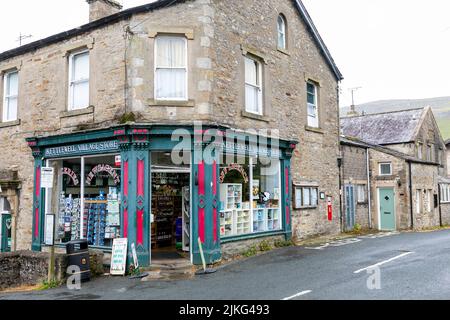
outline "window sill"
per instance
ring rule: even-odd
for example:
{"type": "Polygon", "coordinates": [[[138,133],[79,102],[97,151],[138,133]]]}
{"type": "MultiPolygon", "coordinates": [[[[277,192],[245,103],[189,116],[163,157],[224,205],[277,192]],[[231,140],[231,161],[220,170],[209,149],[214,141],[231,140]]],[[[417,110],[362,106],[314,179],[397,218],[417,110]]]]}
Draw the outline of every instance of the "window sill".
{"type": "Polygon", "coordinates": [[[221,243],[225,244],[226,243],[230,243],[240,241],[255,239],[274,236],[279,236],[288,234],[288,232],[284,230],[273,230],[275,231],[270,231],[257,233],[242,235],[238,235],[226,237],[221,237],[221,243]]]}
{"type": "Polygon", "coordinates": [[[316,133],[321,134],[325,134],[324,130],[320,128],[311,127],[309,126],[305,126],[305,130],[307,131],[316,133]]]}
{"type": "Polygon", "coordinates": [[[306,207],[294,208],[294,210],[313,210],[318,208],[318,206],[310,206],[306,207]]]}
{"type": "Polygon", "coordinates": [[[242,111],[241,116],[244,117],[256,120],[263,121],[269,123],[270,121],[266,116],[262,115],[260,115],[252,113],[246,111],[242,111]]]}
{"type": "Polygon", "coordinates": [[[151,107],[171,107],[169,106],[178,107],[188,107],[192,108],[195,107],[195,100],[180,101],[168,100],[157,100],[151,99],[146,103],[151,107]]]}
{"type": "Polygon", "coordinates": [[[94,106],[90,106],[90,107],[83,109],[74,110],[61,112],[60,115],[61,118],[65,118],[74,117],[82,115],[93,114],[95,110],[94,106]]]}
{"type": "Polygon", "coordinates": [[[6,128],[10,127],[19,126],[21,124],[21,120],[19,118],[19,120],[4,122],[0,123],[0,128],[6,128]]]}
{"type": "Polygon", "coordinates": [[[277,51],[284,54],[285,55],[290,56],[290,54],[286,49],[278,48],[277,47],[277,51]]]}

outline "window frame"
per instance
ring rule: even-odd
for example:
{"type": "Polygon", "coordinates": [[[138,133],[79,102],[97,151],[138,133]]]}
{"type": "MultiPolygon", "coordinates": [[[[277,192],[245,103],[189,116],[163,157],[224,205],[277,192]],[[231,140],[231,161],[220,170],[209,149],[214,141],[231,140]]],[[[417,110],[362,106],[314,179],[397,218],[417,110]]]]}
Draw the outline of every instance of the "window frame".
{"type": "Polygon", "coordinates": [[[303,186],[297,185],[295,186],[294,187],[294,209],[314,209],[318,207],[320,198],[319,187],[317,186],[303,186]],[[305,199],[304,195],[305,195],[304,191],[305,189],[309,189],[309,205],[305,205],[305,199]],[[316,190],[316,202],[314,203],[312,202],[313,198],[313,190],[316,190]],[[300,202],[300,206],[298,206],[298,199],[297,194],[300,190],[300,195],[301,197],[300,202]]]}
{"type": "Polygon", "coordinates": [[[423,199],[422,198],[422,190],[420,189],[416,189],[416,213],[419,214],[421,213],[423,199]]]}
{"type": "Polygon", "coordinates": [[[392,163],[390,162],[380,162],[379,165],[379,175],[382,176],[392,176],[393,172],[392,163]],[[389,169],[389,174],[384,174],[381,169],[383,165],[389,165],[390,171],[389,169]]]}
{"type": "Polygon", "coordinates": [[[287,23],[286,19],[284,15],[280,13],[277,18],[277,49],[282,50],[287,50],[287,23]],[[283,39],[283,44],[281,47],[280,44],[281,36],[283,39]]]}
{"type": "Polygon", "coordinates": [[[87,109],[90,105],[90,94],[91,90],[90,85],[90,70],[91,72],[90,63],[90,49],[84,49],[71,52],[69,56],[69,61],[68,84],[68,111],[73,111],[87,109]],[[88,56],[88,66],[89,70],[88,71],[89,76],[87,79],[73,80],[75,63],[75,57],[86,54],[89,55],[88,56]],[[79,107],[75,108],[74,105],[74,90],[75,86],[84,83],[88,83],[88,100],[89,100],[87,105],[83,107],[79,107]]]}
{"type": "Polygon", "coordinates": [[[357,199],[357,203],[362,204],[367,203],[366,188],[366,184],[359,184],[357,185],[356,186],[357,199]],[[362,195],[362,200],[360,197],[362,195]],[[362,190],[362,193],[361,192],[362,190]]]}
{"type": "Polygon", "coordinates": [[[440,184],[440,202],[443,203],[450,203],[450,184],[440,184]]]}
{"type": "Polygon", "coordinates": [[[153,73],[154,79],[154,97],[155,101],[168,101],[185,102],[189,101],[189,70],[188,43],[188,39],[185,34],[168,34],[160,33],[155,36],[154,41],[154,75],[153,73]],[[185,48],[185,67],[170,67],[172,68],[164,67],[158,67],[157,61],[158,45],[158,39],[162,38],[178,38],[183,39],[185,48]],[[157,96],[157,72],[162,69],[169,70],[177,69],[175,70],[185,70],[185,97],[179,98],[172,98],[168,97],[162,98],[157,96]]]}
{"type": "Polygon", "coordinates": [[[10,70],[3,73],[3,88],[2,111],[2,122],[5,123],[10,122],[17,121],[19,117],[18,113],[19,109],[19,103],[18,105],[19,95],[19,70],[15,69],[11,70],[10,70]],[[17,92],[15,95],[7,94],[7,90],[10,83],[10,78],[12,74],[17,74],[17,92]],[[16,115],[15,119],[9,118],[7,116],[10,106],[10,100],[12,99],[16,99],[16,115]]]}
{"type": "Polygon", "coordinates": [[[309,79],[306,83],[306,89],[307,117],[307,123],[308,127],[315,128],[320,128],[319,104],[319,100],[318,95],[319,91],[318,88],[318,84],[310,80],[309,79]],[[308,100],[308,95],[310,94],[314,94],[314,96],[315,104],[311,104],[308,100]],[[314,116],[310,114],[310,106],[314,108],[315,112],[314,116]],[[308,85],[312,85],[314,88],[314,93],[310,92],[308,86],[308,85]],[[310,118],[314,118],[314,123],[311,122],[310,118]]]}
{"type": "Polygon", "coordinates": [[[246,54],[244,57],[244,93],[245,103],[244,101],[245,108],[245,112],[256,115],[263,116],[264,114],[264,104],[263,95],[264,91],[263,70],[263,64],[258,57],[254,56],[250,54],[246,54]],[[247,104],[247,86],[251,87],[258,90],[258,96],[257,103],[258,101],[257,111],[249,110],[247,104]],[[247,82],[247,60],[251,60],[251,61],[256,63],[256,78],[257,82],[256,85],[251,83],[247,82]]]}

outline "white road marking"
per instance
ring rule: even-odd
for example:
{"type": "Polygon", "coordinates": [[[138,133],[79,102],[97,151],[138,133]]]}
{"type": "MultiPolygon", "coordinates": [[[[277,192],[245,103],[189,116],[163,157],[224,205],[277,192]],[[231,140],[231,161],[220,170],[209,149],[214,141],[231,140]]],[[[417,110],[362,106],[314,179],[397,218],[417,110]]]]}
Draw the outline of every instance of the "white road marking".
{"type": "Polygon", "coordinates": [[[363,271],[372,269],[393,261],[408,255],[413,253],[415,252],[407,252],[405,253],[404,253],[392,258],[378,263],[362,269],[355,271],[354,274],[357,274],[362,272],[363,271]]]}
{"type": "Polygon", "coordinates": [[[292,299],[308,294],[312,292],[312,290],[307,290],[296,294],[297,295],[293,295],[293,296],[282,299],[284,301],[292,300],[292,299]]]}

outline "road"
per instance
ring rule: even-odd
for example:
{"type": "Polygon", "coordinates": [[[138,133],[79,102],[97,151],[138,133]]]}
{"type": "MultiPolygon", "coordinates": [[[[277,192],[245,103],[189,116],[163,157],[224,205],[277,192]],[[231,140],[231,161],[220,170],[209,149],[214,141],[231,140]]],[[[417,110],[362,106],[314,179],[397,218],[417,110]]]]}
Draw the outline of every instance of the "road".
{"type": "Polygon", "coordinates": [[[385,299],[450,299],[450,230],[425,233],[409,233],[393,234],[377,238],[358,238],[311,248],[299,247],[284,248],[242,261],[235,262],[219,269],[217,273],[188,280],[167,282],[142,282],[125,278],[101,278],[84,285],[80,291],[72,291],[62,288],[39,292],[0,295],[0,299],[89,300],[103,299],[170,300],[313,300],[334,299],[341,300],[368,299],[372,300],[385,299]]]}

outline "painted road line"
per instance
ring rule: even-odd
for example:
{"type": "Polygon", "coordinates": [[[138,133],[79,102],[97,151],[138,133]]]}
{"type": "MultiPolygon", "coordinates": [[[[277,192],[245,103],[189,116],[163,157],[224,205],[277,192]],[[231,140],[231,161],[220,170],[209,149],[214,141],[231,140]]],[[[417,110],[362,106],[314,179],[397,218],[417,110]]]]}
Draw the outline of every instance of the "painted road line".
{"type": "Polygon", "coordinates": [[[303,291],[294,295],[293,296],[282,299],[284,301],[292,300],[298,297],[308,294],[312,292],[312,290],[305,290],[307,291],[303,291]]]}
{"type": "Polygon", "coordinates": [[[383,261],[368,267],[355,271],[354,274],[358,274],[362,272],[363,271],[372,269],[380,266],[393,261],[401,258],[410,254],[415,253],[413,252],[406,252],[390,259],[383,261]]]}

